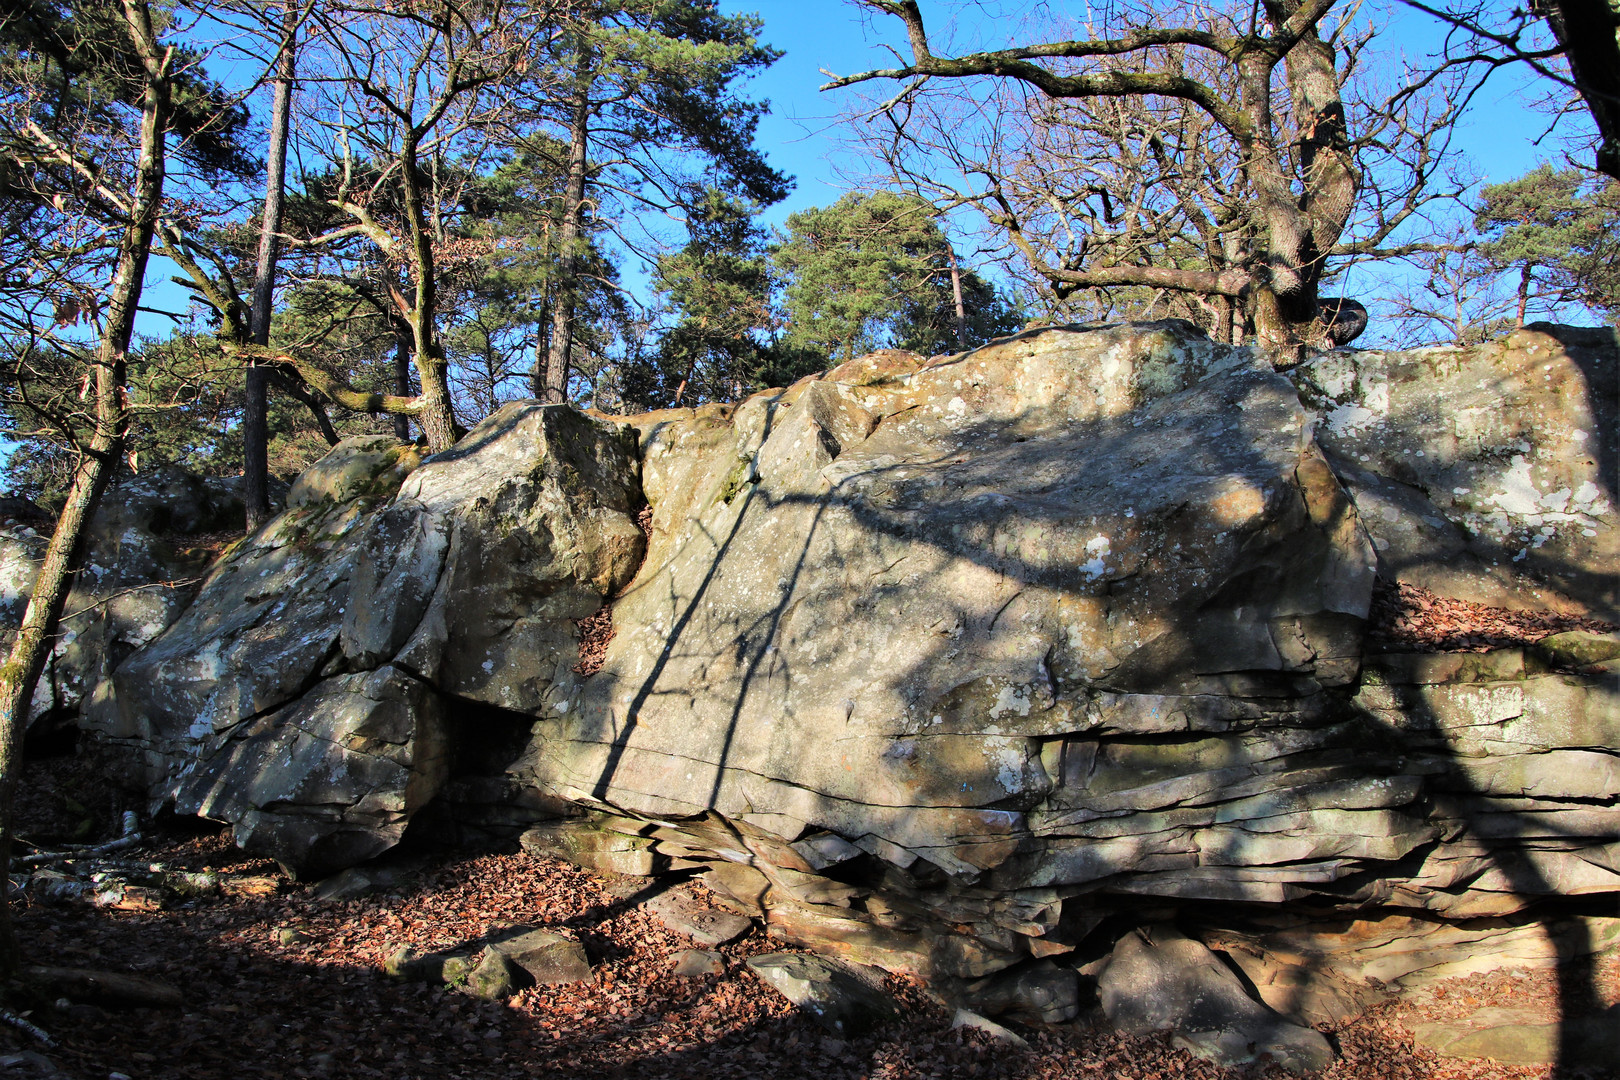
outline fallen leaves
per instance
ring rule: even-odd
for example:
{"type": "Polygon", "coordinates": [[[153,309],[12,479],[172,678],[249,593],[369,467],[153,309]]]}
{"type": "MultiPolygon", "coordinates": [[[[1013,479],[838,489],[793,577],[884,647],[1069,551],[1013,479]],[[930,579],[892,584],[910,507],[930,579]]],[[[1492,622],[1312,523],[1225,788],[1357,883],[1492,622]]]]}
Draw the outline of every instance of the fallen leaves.
{"type": "Polygon", "coordinates": [[[1414,584],[1378,580],[1375,585],[1368,629],[1369,646],[1389,651],[1448,652],[1485,652],[1495,649],[1531,645],[1552,634],[1573,630],[1588,630],[1601,633],[1616,630],[1617,626],[1596,619],[1546,611],[1513,610],[1444,597],[1414,584]]]}
{"type": "MultiPolygon", "coordinates": [[[[1129,1038],[1096,1018],[1052,1029],[1022,1029],[1032,1052],[1011,1051],[977,1032],[957,1029],[919,981],[891,976],[887,987],[901,1004],[903,1020],[862,1038],[833,1039],[765,986],[742,963],[750,955],[782,948],[758,929],[722,949],[722,974],[690,979],[674,975],[670,957],[694,944],[618,898],[598,878],[563,863],[523,855],[417,856],[405,863],[393,891],[332,903],[315,902],[310,887],[282,884],[282,890],[224,890],[157,912],[35,905],[18,913],[29,959],[134,971],[184,988],[183,1011],[41,1008],[34,1018],[62,1040],[48,1055],[70,1076],[97,1080],[119,1071],[137,1080],[254,1080],[261,1077],[524,1080],[530,1076],[667,1080],[775,1077],[850,1080],[960,1078],[1158,1080],[1278,1080],[1286,1074],[1270,1064],[1225,1071],[1157,1038],[1129,1038]],[[532,923],[581,941],[595,966],[589,983],[529,987],[502,1005],[478,1001],[454,991],[386,978],[381,963],[399,945],[441,949],[511,922],[532,923]]],[[[1551,972],[1528,979],[1484,979],[1420,1005],[1387,1005],[1337,1035],[1346,1055],[1326,1080],[1460,1080],[1464,1077],[1546,1078],[1551,1071],[1443,1061],[1412,1047],[1409,1025],[1427,1014],[1445,1014],[1467,1002],[1558,998],[1551,972]]],[[[271,866],[234,850],[224,836],[164,838],[141,854],[177,867],[208,868],[225,880],[265,880],[271,866]]],[[[0,1052],[28,1048],[19,1033],[0,1032],[0,1052]]]]}

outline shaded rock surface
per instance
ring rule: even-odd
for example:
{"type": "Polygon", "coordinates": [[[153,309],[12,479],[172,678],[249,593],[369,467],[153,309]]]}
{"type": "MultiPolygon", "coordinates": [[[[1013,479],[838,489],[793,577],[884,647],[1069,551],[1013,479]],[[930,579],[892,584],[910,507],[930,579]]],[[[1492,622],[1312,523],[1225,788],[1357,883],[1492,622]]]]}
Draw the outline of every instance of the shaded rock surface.
{"type": "Polygon", "coordinates": [[[768,953],[750,957],[745,963],[767,984],[835,1035],[844,1036],[862,1034],[898,1016],[898,1011],[873,975],[820,957],[797,953],[768,953]]]}
{"type": "Polygon", "coordinates": [[[1617,360],[1578,333],[1530,331],[1477,350],[1330,354],[1283,378],[1249,351],[1217,345],[1174,322],[1040,331],[944,360],[884,353],[745,401],[615,420],[519,402],[425,462],[387,440],[350,441],[301,479],[288,510],[216,565],[186,614],[123,664],[85,710],[86,726],[145,755],[153,799],[233,823],[239,842],[311,874],[352,864],[393,846],[412,821],[627,875],[682,871],[777,938],[860,964],[919,975],[972,1012],[1052,1023],[1080,1006],[1075,967],[1105,933],[1134,949],[1132,925],[1175,918],[1191,950],[1224,951],[1263,1002],[1222,966],[1251,1011],[1202,1040],[1200,1052],[1235,1062],[1263,1043],[1310,1069],[1320,1048],[1293,1029],[1357,1012],[1389,985],[1468,963],[1537,962],[1613,941],[1604,919],[1535,945],[1537,901],[1620,892],[1620,685],[1613,674],[1559,671],[1526,652],[1363,654],[1376,573],[1451,589],[1453,570],[1497,602],[1603,612],[1615,528],[1601,391],[1617,360]],[[1492,364],[1527,404],[1512,445],[1447,429],[1492,364]],[[582,675],[578,624],[610,602],[613,633],[593,675],[582,675]],[[1418,399],[1418,376],[1435,379],[1457,408],[1418,399]],[[1535,490],[1536,514],[1514,508],[1521,473],[1535,490]]]}
{"type": "Polygon", "coordinates": [[[1294,1073],[1318,1072],[1332,1063],[1334,1055],[1325,1037],[1313,1030],[1285,1020],[1248,996],[1239,980],[1205,946],[1161,924],[1128,935],[1119,942],[1097,981],[1101,1008],[1118,1028],[1134,1035],[1169,1030],[1193,1053],[1230,1067],[1269,1056],[1294,1073]]]}
{"type": "Polygon", "coordinates": [[[448,776],[447,712],[474,713],[476,706],[547,711],[553,684],[575,660],[572,620],[592,613],[630,577],[640,560],[643,538],[635,523],[634,444],[622,431],[568,410],[519,404],[491,416],[452,450],[422,465],[414,448],[379,437],[346,439],[294,486],[289,507],[212,569],[195,603],[160,639],[119,668],[114,693],[86,710],[85,724],[107,737],[146,748],[154,792],[183,811],[233,821],[244,846],[317,874],[375,856],[397,842],[412,814],[436,795],[448,776]]]}

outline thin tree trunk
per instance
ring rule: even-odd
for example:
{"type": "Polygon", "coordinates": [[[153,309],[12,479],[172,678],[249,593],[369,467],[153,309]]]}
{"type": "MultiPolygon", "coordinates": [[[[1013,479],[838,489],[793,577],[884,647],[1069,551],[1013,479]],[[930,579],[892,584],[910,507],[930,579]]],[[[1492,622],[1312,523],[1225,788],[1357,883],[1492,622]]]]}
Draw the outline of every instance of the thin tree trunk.
{"type": "MultiPolygon", "coordinates": [[[[410,340],[400,335],[397,339],[394,361],[395,394],[400,397],[411,397],[410,364],[410,340]]],[[[408,416],[396,413],[392,419],[395,436],[402,441],[410,441],[410,424],[408,416]]]]}
{"type": "MultiPolygon", "coordinates": [[[[123,0],[123,17],[146,72],[137,173],[130,220],[125,223],[107,307],[107,318],[95,360],[96,432],[80,459],[14,643],[0,673],[0,888],[9,880],[12,811],[22,743],[34,690],[49,654],[74,570],[82,551],[87,526],[123,454],[127,440],[127,408],[124,396],[125,363],[146,267],[161,206],[165,169],[163,138],[170,107],[169,58],[156,43],[150,12],[144,0],[123,0]]],[[[18,970],[20,959],[7,898],[0,894],[0,976],[9,977],[18,970]]]]}
{"type": "Polygon", "coordinates": [[[429,229],[422,190],[424,178],[418,156],[418,142],[422,133],[414,128],[407,136],[401,152],[400,170],[406,225],[414,258],[415,288],[414,303],[405,315],[411,329],[413,355],[421,387],[421,408],[417,418],[431,453],[439,453],[453,446],[457,437],[453,406],[448,383],[447,363],[437,339],[435,325],[437,282],[432,235],[429,229]]]}
{"type": "MultiPolygon", "coordinates": [[[[287,144],[289,132],[291,94],[295,68],[295,38],[298,18],[296,0],[287,0],[283,20],[283,38],[274,85],[268,152],[266,190],[257,257],[257,271],[251,297],[250,339],[257,345],[268,345],[281,220],[283,215],[287,144]]],[[[244,448],[244,492],[247,530],[254,531],[269,519],[271,511],[268,488],[268,371],[255,365],[245,369],[244,448]]]]}
{"type": "Polygon", "coordinates": [[[1527,264],[1521,268],[1521,274],[1517,292],[1517,310],[1516,325],[1522,329],[1526,324],[1529,290],[1532,277],[1532,267],[1527,264]]]}
{"type": "Polygon", "coordinates": [[[575,96],[570,124],[570,150],[559,239],[558,282],[552,314],[552,329],[542,399],[547,403],[564,403],[567,399],[567,386],[579,285],[578,274],[588,148],[591,75],[589,51],[582,44],[577,62],[575,96]]]}
{"type": "Polygon", "coordinates": [[[949,261],[955,308],[955,322],[956,338],[959,351],[966,350],[966,313],[959,266],[952,246],[948,243],[946,249],[949,261]]]}
{"type": "Polygon", "coordinates": [[[551,317],[549,294],[545,294],[536,324],[536,338],[534,350],[534,361],[531,372],[531,397],[545,401],[547,381],[547,367],[549,351],[549,339],[547,335],[547,327],[551,317]]]}

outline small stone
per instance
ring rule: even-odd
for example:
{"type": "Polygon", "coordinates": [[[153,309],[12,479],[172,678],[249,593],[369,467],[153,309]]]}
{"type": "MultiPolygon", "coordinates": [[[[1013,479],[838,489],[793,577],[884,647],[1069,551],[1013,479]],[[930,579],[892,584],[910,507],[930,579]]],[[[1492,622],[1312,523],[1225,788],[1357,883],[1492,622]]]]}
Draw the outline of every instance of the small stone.
{"type": "Polygon", "coordinates": [[[650,899],[642,906],[668,929],[683,934],[702,945],[715,946],[729,944],[746,934],[752,927],[752,921],[745,916],[719,911],[683,890],[671,889],[650,899]]]}
{"type": "Polygon", "coordinates": [[[490,950],[501,952],[539,984],[563,984],[589,980],[592,976],[592,969],[582,946],[574,940],[529,926],[512,926],[497,931],[488,937],[490,950]]]}
{"type": "Polygon", "coordinates": [[[33,1051],[21,1051],[21,1052],[0,1056],[0,1069],[14,1076],[49,1076],[58,1074],[55,1065],[45,1056],[33,1051]]]}
{"type": "Polygon", "coordinates": [[[1173,1032],[1176,1042],[1198,1056],[1230,1068],[1269,1056],[1293,1073],[1313,1073],[1331,1066],[1335,1053],[1320,1032],[1287,1021],[1246,994],[1241,983],[1207,947],[1166,925],[1157,925],[1127,934],[1114,948],[1111,959],[1099,976],[1098,993],[1103,1009],[1115,1026],[1128,1034],[1141,1035],[1163,1030],[1173,1032]]]}
{"type": "Polygon", "coordinates": [[[357,868],[349,868],[318,883],[311,892],[311,899],[318,902],[329,903],[358,898],[367,895],[376,889],[376,883],[371,876],[357,868]]]}
{"type": "Polygon", "coordinates": [[[1414,1028],[1414,1043],[1443,1057],[1454,1059],[1487,1059],[1509,1065],[1592,1065],[1605,1068],[1620,1058],[1620,1005],[1597,1016],[1576,1018],[1567,1031],[1562,1024],[1545,1022],[1526,1010],[1503,1008],[1482,1008],[1462,1022],[1417,1024],[1414,1028]],[[1574,1060],[1562,1061],[1566,1048],[1574,1060]]]}
{"type": "Polygon", "coordinates": [[[983,1032],[991,1036],[995,1041],[1026,1050],[1030,1049],[1029,1043],[1020,1036],[1009,1029],[967,1009],[958,1009],[953,1019],[952,1029],[969,1028],[983,1032]]]}
{"type": "Polygon", "coordinates": [[[719,953],[707,950],[683,950],[673,954],[671,958],[673,968],[676,975],[686,978],[697,978],[722,974],[724,970],[723,962],[719,953]]]}
{"type": "Polygon", "coordinates": [[[487,1001],[499,1001],[510,997],[516,992],[519,979],[523,973],[507,955],[492,947],[483,952],[477,965],[467,974],[465,988],[469,994],[487,1001]]]}
{"type": "Polygon", "coordinates": [[[475,959],[464,951],[449,951],[425,952],[410,946],[401,946],[390,953],[384,963],[384,973],[392,977],[450,985],[462,985],[475,965],[475,959]]]}
{"type": "Polygon", "coordinates": [[[992,1016],[1010,1013],[1036,1023],[1058,1024],[1073,1020],[1080,1012],[1078,976],[1073,970],[1060,967],[1046,958],[979,980],[968,987],[965,997],[979,1012],[992,1016]]]}
{"type": "Polygon", "coordinates": [[[861,1034],[897,1017],[898,1011],[890,998],[869,979],[844,965],[822,957],[796,953],[756,954],[745,963],[770,986],[832,1033],[842,1037],[861,1034]]]}

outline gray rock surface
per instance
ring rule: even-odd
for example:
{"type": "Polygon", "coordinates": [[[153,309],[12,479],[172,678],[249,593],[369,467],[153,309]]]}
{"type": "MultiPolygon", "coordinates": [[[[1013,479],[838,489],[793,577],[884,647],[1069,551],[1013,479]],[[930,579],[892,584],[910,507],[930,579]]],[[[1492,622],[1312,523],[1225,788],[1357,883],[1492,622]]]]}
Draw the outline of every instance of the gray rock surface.
{"type": "Polygon", "coordinates": [[[1535,324],[1484,346],[1400,352],[1334,351],[1294,370],[1304,400],[1322,416],[1318,433],[1377,545],[1382,576],[1418,584],[1446,596],[1508,607],[1575,611],[1620,620],[1620,510],[1615,503],[1620,455],[1620,359],[1615,331],[1535,324]]]}
{"type": "Polygon", "coordinates": [[[1027,1040],[1009,1029],[967,1009],[957,1009],[953,1016],[951,1027],[957,1029],[965,1028],[979,1031],[989,1036],[996,1042],[1022,1050],[1031,1049],[1027,1040]]]}
{"type": "Polygon", "coordinates": [[[724,964],[719,953],[709,950],[681,950],[671,954],[671,965],[676,975],[685,978],[697,978],[723,974],[724,964]]]}
{"type": "Polygon", "coordinates": [[[535,927],[518,926],[503,928],[488,935],[489,951],[503,955],[524,972],[533,982],[541,984],[562,984],[589,980],[592,976],[592,970],[583,947],[576,941],[535,927]]]}
{"type": "MultiPolygon", "coordinates": [[[[31,720],[50,714],[70,714],[101,691],[117,664],[152,641],[190,604],[211,557],[210,534],[240,529],[245,509],[234,479],[201,478],[167,466],[124,478],[107,492],[89,526],[84,562],[65,603],[62,627],[34,696],[31,720]]],[[[30,518],[0,522],[0,646],[7,646],[22,619],[55,520],[30,518]]]]}
{"type": "Polygon", "coordinates": [[[745,964],[768,985],[835,1035],[842,1037],[862,1034],[881,1024],[897,1018],[898,1011],[893,1002],[882,990],[871,973],[859,971],[822,957],[796,953],[768,953],[749,957],[745,964]]]}
{"type": "Polygon", "coordinates": [[[641,906],[667,928],[690,938],[697,943],[708,946],[718,946],[728,944],[747,934],[752,927],[752,919],[714,908],[685,888],[672,888],[649,899],[641,906]]]}
{"type": "MultiPolygon", "coordinates": [[[[1562,937],[1542,935],[1538,902],[1620,892],[1620,676],[1529,649],[1474,655],[1362,654],[1375,570],[1468,599],[1605,613],[1614,568],[1613,431],[1603,399],[1620,353],[1569,329],[1527,331],[1477,350],[1329,354],[1282,378],[1266,360],[1171,322],[1035,331],[953,359],[881,353],[745,401],[615,420],[521,402],[488,419],[451,451],[422,460],[383,439],[346,442],[299,481],[288,510],[214,566],[193,606],[89,696],[83,723],[144,755],[153,799],[233,823],[240,842],[309,874],[354,864],[395,844],[410,821],[476,819],[482,835],[611,874],[688,873],[738,917],[835,959],[923,976],[967,1008],[1053,1023],[1079,1006],[1074,967],[1101,928],[1172,919],[1245,972],[1262,1002],[1244,996],[1235,975],[1210,991],[1236,1021],[1181,1035],[1217,1060],[1245,1060],[1251,1042],[1313,1069],[1321,1048],[1298,1030],[1355,1016],[1388,985],[1601,947],[1614,937],[1600,919],[1562,937]],[[600,670],[582,675],[577,623],[610,602],[613,631],[600,670]],[[1477,382],[1501,372],[1510,432],[1496,432],[1477,382]]],[[[1205,943],[1158,952],[1165,984],[1212,979],[1205,943]]]]}
{"type": "Polygon", "coordinates": [[[1115,1026],[1132,1035],[1171,1030],[1192,1053],[1226,1066],[1245,1064],[1267,1055],[1294,1073],[1313,1073],[1327,1068],[1336,1057],[1326,1039],[1316,1031],[1289,1022],[1247,996],[1239,980],[1203,945],[1162,924],[1132,933],[1120,940],[1099,977],[1098,994],[1104,1012],[1115,1026]]]}
{"type": "Polygon", "coordinates": [[[415,466],[415,448],[353,438],[335,448],[294,489],[291,506],[212,569],[195,604],[155,642],[120,667],[109,694],[86,710],[85,724],[113,740],[134,742],[150,753],[154,791],[183,809],[236,823],[238,842],[306,873],[319,873],[374,856],[396,843],[410,817],[436,794],[448,776],[444,704],[450,698],[543,713],[565,707],[577,650],[572,620],[591,614],[627,581],[639,562],[644,540],[635,523],[634,445],[623,428],[592,420],[572,410],[517,404],[494,414],[451,450],[415,466]]]}
{"type": "Polygon", "coordinates": [[[488,1001],[500,1001],[512,996],[517,991],[523,972],[508,955],[493,947],[485,950],[480,956],[477,964],[467,973],[465,986],[468,993],[488,1001]]]}

